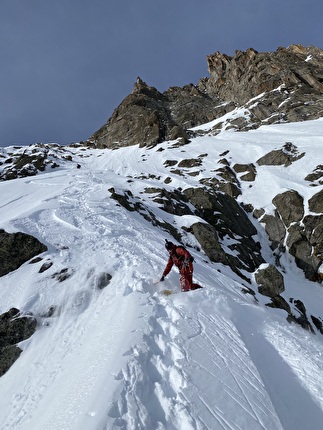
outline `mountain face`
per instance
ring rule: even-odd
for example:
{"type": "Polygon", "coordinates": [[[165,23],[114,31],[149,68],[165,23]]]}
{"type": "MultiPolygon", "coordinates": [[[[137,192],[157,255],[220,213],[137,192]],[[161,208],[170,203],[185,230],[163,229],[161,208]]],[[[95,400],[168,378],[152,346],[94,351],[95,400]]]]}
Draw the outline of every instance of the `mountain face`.
{"type": "Polygon", "coordinates": [[[234,57],[217,52],[207,57],[209,77],[201,79],[196,86],[192,84],[182,87],[173,87],[163,93],[148,85],[138,78],[134,86],[133,92],[116,108],[108,122],[89,138],[89,143],[98,147],[116,148],[127,145],[151,146],[166,140],[172,140],[177,138],[188,139],[193,133],[188,129],[218,118],[219,122],[214,125],[212,133],[217,133],[224,128],[232,128],[241,131],[256,128],[263,124],[283,123],[316,119],[322,116],[323,102],[322,98],[323,86],[323,51],[315,47],[305,47],[298,45],[292,45],[287,48],[280,48],[275,52],[259,53],[252,48],[244,52],[238,50],[234,57]],[[228,121],[224,115],[229,112],[234,113],[228,121]]]}
{"type": "MultiPolygon", "coordinates": [[[[260,53],[252,49],[237,52],[233,57],[217,52],[207,57],[209,77],[200,80],[196,86],[192,84],[180,88],[174,87],[162,93],[137,78],[133,91],[117,108],[107,123],[89,138],[88,145],[100,148],[114,148],[137,144],[141,147],[151,147],[163,141],[177,139],[179,145],[185,145],[192,137],[205,134],[198,125],[213,121],[213,125],[207,129],[207,133],[215,135],[224,130],[247,131],[263,125],[304,121],[321,118],[323,110],[323,50],[312,46],[307,48],[300,45],[292,45],[287,48],[282,47],[271,53],[260,53]]],[[[322,263],[323,196],[322,191],[315,193],[307,203],[295,188],[281,193],[272,200],[276,211],[268,215],[263,208],[242,207],[237,201],[241,193],[241,181],[253,182],[257,174],[257,166],[289,166],[304,156],[292,142],[285,142],[280,147],[249,163],[232,165],[224,154],[213,177],[201,180],[199,187],[165,195],[165,191],[160,190],[160,200],[164,210],[175,214],[192,213],[189,207],[193,204],[194,210],[206,223],[198,223],[191,227],[202,247],[211,260],[229,264],[234,271],[240,273],[243,268],[252,272],[264,262],[259,246],[252,236],[256,234],[256,229],[246,215],[246,211],[253,214],[265,228],[278,263],[281,255],[288,250],[307,278],[313,281],[321,281],[319,270],[322,263]],[[233,257],[222,250],[219,242],[226,236],[239,238],[233,247],[240,257],[233,257]],[[308,204],[310,214],[305,214],[305,209],[308,204]]],[[[314,187],[322,185],[323,168],[319,163],[313,171],[308,172],[305,179],[314,187]]],[[[197,159],[183,160],[177,164],[179,168],[194,167],[197,175],[205,154],[197,159]]]]}
{"type": "MultiPolygon", "coordinates": [[[[151,148],[163,141],[176,140],[176,145],[185,147],[192,138],[206,134],[214,136],[225,130],[245,131],[255,129],[264,124],[283,123],[316,119],[323,114],[323,52],[320,48],[292,45],[270,53],[259,53],[251,48],[245,52],[237,51],[234,57],[217,52],[208,56],[207,60],[210,77],[201,79],[197,85],[190,84],[182,88],[173,87],[162,93],[137,78],[133,91],[116,109],[107,123],[91,136],[86,143],[88,147],[113,149],[135,145],[151,148]],[[204,131],[199,125],[213,121],[204,131]]],[[[264,208],[253,208],[251,204],[240,203],[243,181],[252,184],[255,180],[259,166],[289,166],[304,156],[292,142],[284,142],[281,147],[247,163],[232,163],[226,152],[221,155],[213,171],[214,175],[197,181],[197,187],[170,191],[162,188],[153,188],[154,199],[164,211],[177,216],[186,214],[197,215],[204,221],[192,225],[190,229],[198,240],[203,250],[210,259],[228,265],[245,280],[251,281],[242,271],[253,272],[265,262],[259,244],[254,238],[258,230],[250,219],[250,214],[264,226],[278,265],[281,255],[286,252],[290,253],[309,281],[321,281],[319,269],[322,263],[323,199],[322,191],[313,192],[323,184],[323,167],[319,164],[306,174],[306,180],[313,190],[311,198],[306,202],[296,188],[277,194],[272,202],[276,210],[269,215],[264,208]],[[226,236],[236,241],[230,247],[236,255],[224,251],[221,244],[226,236]]],[[[59,162],[73,159],[67,147],[37,144],[31,147],[2,150],[2,169],[0,179],[4,180],[24,176],[31,176],[46,169],[59,167],[59,162]]],[[[181,175],[190,168],[190,175],[200,175],[206,154],[202,154],[197,158],[189,158],[178,161],[169,159],[165,162],[174,174],[181,175]]],[[[112,196],[129,210],[140,210],[141,204],[129,203],[134,198],[126,192],[120,195],[113,190],[112,196]]],[[[181,234],[169,225],[164,226],[177,240],[181,241],[181,234]]],[[[154,214],[146,214],[153,223],[159,224],[154,214]]],[[[277,292],[271,293],[267,291],[267,295],[274,297],[277,292]]]]}
{"type": "MultiPolygon", "coordinates": [[[[215,271],[230,270],[234,279],[239,279],[242,291],[258,300],[260,295],[266,298],[268,307],[283,309],[289,322],[295,322],[314,333],[323,333],[322,314],[307,313],[306,303],[286,291],[284,273],[291,260],[307,284],[320,285],[323,278],[323,165],[313,154],[313,147],[318,152],[323,145],[319,131],[303,135],[301,130],[284,134],[281,127],[292,122],[314,121],[316,127],[322,127],[323,97],[323,51],[318,48],[293,45],[270,53],[259,53],[252,49],[237,53],[233,58],[217,52],[207,58],[210,78],[204,78],[196,85],[187,85],[182,88],[173,87],[163,93],[148,85],[138,78],[132,91],[116,109],[106,124],[86,141],[74,146],[36,145],[22,148],[12,147],[0,149],[0,181],[8,181],[71,167],[82,171],[82,166],[90,157],[107,157],[116,160],[107,169],[114,170],[116,184],[112,183],[108,188],[109,198],[128,211],[140,216],[158,230],[193,249],[215,267],[215,271]],[[268,196],[254,202],[252,191],[268,196]],[[125,173],[127,180],[121,184],[117,177],[125,173]],[[142,167],[154,159],[151,170],[142,167]],[[281,177],[291,178],[281,183],[281,177]],[[243,131],[258,134],[238,133],[243,131]]],[[[1,277],[15,270],[20,264],[12,266],[12,256],[22,264],[21,254],[23,247],[15,242],[15,235],[1,230],[0,240],[6,240],[1,277]]],[[[63,282],[74,274],[72,269],[65,267],[53,274],[56,281],[63,282]]],[[[37,241],[37,246],[30,251],[30,258],[43,252],[46,247],[37,241]]],[[[55,261],[44,261],[39,273],[48,271],[55,265],[55,261]]],[[[103,273],[98,282],[107,285],[111,279],[110,273],[103,273]]],[[[20,355],[13,349],[14,357],[6,358],[5,369],[20,355]]],[[[20,311],[14,309],[13,316],[20,311]]],[[[7,322],[7,313],[3,317],[7,322]]]]}

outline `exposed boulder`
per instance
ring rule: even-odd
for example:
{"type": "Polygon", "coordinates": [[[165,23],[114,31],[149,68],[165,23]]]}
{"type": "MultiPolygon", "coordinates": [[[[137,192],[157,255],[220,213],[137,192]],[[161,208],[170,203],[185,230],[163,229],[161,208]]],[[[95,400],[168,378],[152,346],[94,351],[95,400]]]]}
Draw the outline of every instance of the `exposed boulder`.
{"type": "Polygon", "coordinates": [[[298,192],[294,190],[289,190],[274,197],[273,203],[276,207],[279,214],[282,220],[287,227],[291,225],[292,223],[301,221],[304,215],[304,200],[302,196],[298,192]]]}
{"type": "Polygon", "coordinates": [[[10,310],[0,316],[0,377],[4,374],[19,357],[22,351],[16,344],[30,337],[35,332],[37,325],[36,319],[31,316],[22,316],[17,308],[11,308],[10,310]]]}
{"type": "Polygon", "coordinates": [[[52,267],[53,263],[52,261],[48,260],[46,261],[45,261],[42,265],[39,270],[39,273],[42,273],[46,271],[51,267],[52,267]]]}
{"type": "Polygon", "coordinates": [[[228,260],[226,255],[222,248],[217,234],[216,229],[209,224],[199,222],[192,225],[191,228],[194,235],[200,244],[205,254],[209,257],[211,261],[215,262],[219,262],[224,264],[228,264],[228,260]]]}
{"type": "Polygon", "coordinates": [[[258,285],[258,290],[260,294],[270,297],[275,297],[282,293],[285,289],[283,275],[278,271],[276,267],[270,264],[262,264],[259,268],[255,273],[255,279],[258,285]]]}
{"type": "MultiPolygon", "coordinates": [[[[318,273],[323,260],[323,215],[314,216],[310,215],[304,216],[304,208],[303,197],[299,195],[296,191],[291,190],[274,197],[273,202],[277,208],[275,216],[266,214],[260,213],[260,222],[265,224],[265,229],[271,241],[271,248],[278,251],[275,257],[280,257],[281,253],[285,251],[287,245],[287,251],[293,256],[298,267],[302,269],[306,278],[312,281],[322,280],[318,273]]],[[[311,202],[320,202],[319,192],[311,202]]]]}
{"type": "Polygon", "coordinates": [[[156,217],[154,213],[137,197],[133,196],[133,194],[128,190],[121,192],[117,192],[114,188],[110,188],[109,191],[111,194],[111,198],[115,199],[119,204],[129,211],[136,211],[148,221],[152,223],[154,226],[158,226],[163,229],[169,232],[176,240],[180,241],[181,236],[177,229],[173,225],[168,222],[160,220],[160,217],[156,217]]]}
{"type": "Polygon", "coordinates": [[[282,165],[286,167],[290,165],[301,158],[306,154],[302,153],[299,153],[296,146],[289,142],[288,142],[280,149],[271,151],[256,161],[259,166],[266,165],[282,165]]]}
{"type": "Polygon", "coordinates": [[[240,179],[246,181],[254,181],[256,177],[256,167],[252,163],[250,164],[236,164],[233,166],[233,170],[237,173],[244,173],[244,174],[240,176],[240,179]]]}
{"type": "Polygon", "coordinates": [[[282,245],[286,234],[286,229],[284,224],[280,218],[281,217],[266,214],[261,218],[260,222],[265,224],[265,229],[268,236],[272,243],[271,244],[271,248],[274,250],[282,245]]]}
{"type": "Polygon", "coordinates": [[[212,225],[216,227],[220,237],[223,237],[227,234],[236,234],[242,237],[249,237],[257,233],[256,229],[249,219],[245,212],[235,199],[227,194],[219,192],[209,193],[205,188],[189,188],[183,191],[184,193],[199,212],[200,216],[212,225]]]}
{"type": "Polygon", "coordinates": [[[314,170],[305,177],[305,180],[312,182],[313,185],[323,185],[323,165],[318,165],[314,170]]]}
{"type": "MultiPolygon", "coordinates": [[[[317,245],[316,239],[311,239],[313,234],[302,226],[298,224],[294,224],[288,229],[287,244],[290,254],[294,256],[297,266],[303,270],[305,275],[307,279],[314,281],[317,279],[317,272],[323,260],[314,254],[313,250],[313,245],[311,244],[311,240],[317,245]],[[310,237],[307,237],[309,233],[310,237]]],[[[322,245],[322,242],[319,242],[318,249],[321,249],[322,245]]]]}
{"type": "Polygon", "coordinates": [[[103,272],[97,276],[95,283],[95,287],[100,290],[101,290],[108,286],[109,285],[112,278],[112,275],[108,274],[110,273],[103,272]]]}
{"type": "Polygon", "coordinates": [[[304,218],[303,222],[306,236],[307,240],[309,241],[313,248],[312,250],[312,254],[321,261],[323,262],[323,215],[317,216],[313,216],[309,215],[304,218]]]}
{"type": "Polygon", "coordinates": [[[15,345],[9,345],[0,349],[0,377],[4,375],[14,363],[20,356],[22,352],[20,348],[15,345]]]}
{"type": "Polygon", "coordinates": [[[314,216],[308,215],[304,217],[303,199],[296,191],[289,191],[275,197],[273,200],[277,207],[278,211],[276,211],[275,216],[266,214],[260,213],[260,222],[265,224],[265,229],[271,241],[271,248],[278,251],[277,258],[286,250],[293,256],[298,267],[302,269],[306,278],[312,281],[322,281],[318,272],[323,260],[323,215],[314,216]]]}
{"type": "Polygon", "coordinates": [[[0,259],[1,263],[0,270],[0,277],[19,268],[25,262],[39,254],[46,251],[48,248],[37,239],[30,235],[21,232],[13,233],[8,233],[1,229],[0,230],[0,259]]]}
{"type": "Polygon", "coordinates": [[[58,272],[53,273],[51,277],[52,279],[56,279],[58,282],[62,282],[66,280],[72,276],[74,271],[67,268],[63,268],[58,272]]]}
{"type": "Polygon", "coordinates": [[[321,190],[321,191],[317,193],[309,199],[308,203],[310,212],[319,213],[323,214],[323,190],[321,190]]]}
{"type": "Polygon", "coordinates": [[[198,167],[202,165],[202,160],[198,158],[196,159],[185,159],[181,160],[178,164],[178,167],[183,168],[187,168],[198,167]]]}
{"type": "MultiPolygon", "coordinates": [[[[287,319],[289,322],[293,322],[299,324],[305,329],[310,331],[310,332],[314,333],[314,330],[308,318],[306,308],[302,301],[295,299],[291,298],[290,301],[292,303],[293,307],[294,313],[291,312],[287,319]]],[[[318,318],[312,316],[312,322],[316,321],[318,324],[319,320],[318,318]]],[[[319,329],[318,325],[317,328],[319,329]]]]}

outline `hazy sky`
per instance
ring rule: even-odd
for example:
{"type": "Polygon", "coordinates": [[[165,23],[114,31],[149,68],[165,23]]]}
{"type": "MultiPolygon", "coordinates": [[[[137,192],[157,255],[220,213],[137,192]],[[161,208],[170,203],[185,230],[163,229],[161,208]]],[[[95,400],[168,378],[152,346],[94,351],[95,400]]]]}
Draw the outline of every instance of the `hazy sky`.
{"type": "Polygon", "coordinates": [[[175,85],[181,86],[190,83],[197,83],[200,78],[207,76],[206,56],[216,51],[231,55],[238,49],[245,50],[250,47],[260,51],[274,51],[280,46],[287,46],[293,43],[318,46],[323,49],[323,0],[91,0],[0,0],[0,145],[57,142],[63,144],[84,140],[105,123],[119,103],[131,92],[137,76],[161,91],[175,85]]]}

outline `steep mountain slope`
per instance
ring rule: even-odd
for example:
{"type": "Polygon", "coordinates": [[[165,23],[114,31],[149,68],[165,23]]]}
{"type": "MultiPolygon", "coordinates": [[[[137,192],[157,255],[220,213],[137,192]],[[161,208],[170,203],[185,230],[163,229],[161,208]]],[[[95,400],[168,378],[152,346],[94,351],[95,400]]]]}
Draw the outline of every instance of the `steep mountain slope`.
{"type": "MultiPolygon", "coordinates": [[[[282,219],[274,202],[275,197],[290,189],[297,191],[303,200],[304,212],[300,222],[307,216],[321,217],[321,213],[311,211],[309,201],[323,189],[318,171],[323,125],[322,119],[300,123],[262,126],[256,130],[240,133],[224,129],[215,136],[211,132],[218,121],[230,120],[227,116],[199,127],[199,135],[184,145],[182,140],[166,141],[149,149],[138,145],[116,149],[92,149],[81,146],[65,148],[68,157],[61,157],[56,168],[48,167],[36,176],[27,176],[1,182],[0,227],[10,233],[19,231],[33,235],[49,248],[32,264],[27,263],[0,278],[0,313],[16,306],[25,315],[33,314],[39,324],[35,334],[19,344],[22,354],[0,379],[0,423],[3,430],[156,429],[274,429],[295,430],[320,428],[323,419],[322,372],[323,339],[320,333],[322,287],[318,280],[309,280],[293,255],[273,241],[267,233],[274,234],[264,216],[282,219]],[[174,269],[164,283],[153,283],[160,278],[167,257],[163,246],[164,238],[183,241],[195,257],[195,279],[205,288],[195,292],[179,293],[178,275],[174,269]],[[259,268],[253,252],[258,256],[261,269],[273,265],[283,278],[284,291],[261,295],[255,276],[259,268]],[[217,249],[216,259],[201,237],[204,226],[211,226],[210,215],[218,217],[214,223],[212,250],[217,249]],[[268,165],[258,161],[277,150],[285,162],[268,165]],[[236,232],[240,226],[234,218],[242,219],[252,234],[252,238],[236,232]],[[251,171],[251,164],[256,168],[252,181],[241,178],[251,171]],[[225,211],[215,210],[213,205],[220,197],[225,211]],[[166,287],[175,293],[167,298],[160,293],[166,287]],[[235,210],[228,219],[227,207],[235,210]],[[283,149],[287,141],[294,146],[283,149]]],[[[5,148],[2,156],[14,158],[14,148],[5,148]]]]}

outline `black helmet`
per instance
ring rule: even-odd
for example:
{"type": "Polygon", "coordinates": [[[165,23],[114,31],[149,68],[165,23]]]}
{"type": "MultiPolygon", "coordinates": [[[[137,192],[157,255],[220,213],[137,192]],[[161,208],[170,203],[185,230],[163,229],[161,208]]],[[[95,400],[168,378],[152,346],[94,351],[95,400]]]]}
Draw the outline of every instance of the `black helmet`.
{"type": "Polygon", "coordinates": [[[174,245],[174,244],[166,239],[165,240],[165,247],[168,251],[172,250],[172,249],[174,245]]]}

